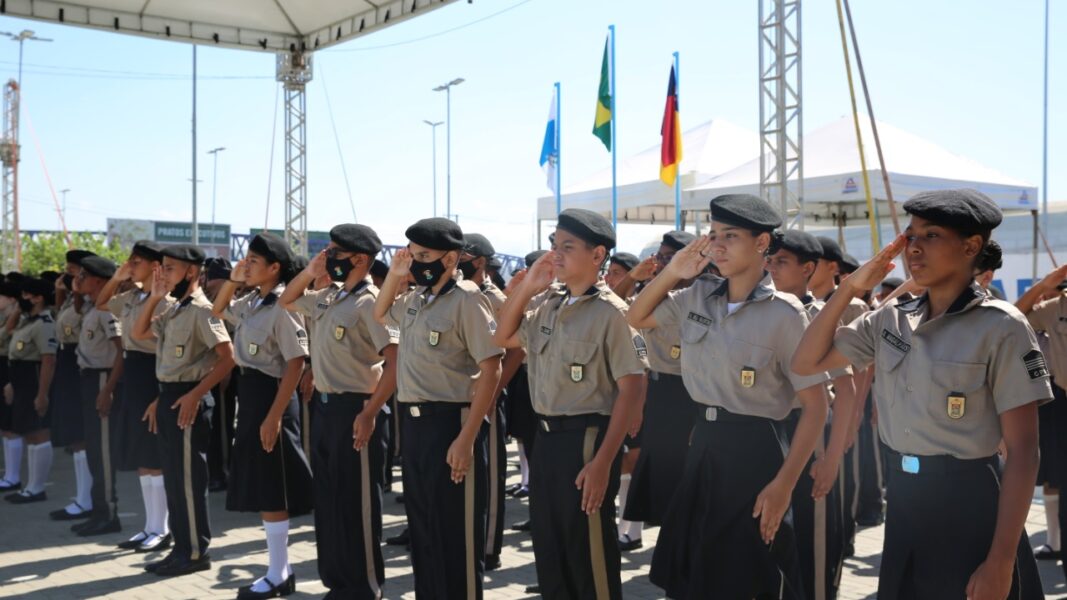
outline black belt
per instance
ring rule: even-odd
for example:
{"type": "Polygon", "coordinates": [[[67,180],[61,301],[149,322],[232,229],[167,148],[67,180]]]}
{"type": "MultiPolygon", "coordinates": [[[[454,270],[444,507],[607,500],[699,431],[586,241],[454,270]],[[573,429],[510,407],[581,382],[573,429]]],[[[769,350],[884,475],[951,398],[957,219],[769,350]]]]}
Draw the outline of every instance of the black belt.
{"type": "Polygon", "coordinates": [[[550,433],[566,431],[583,430],[590,426],[598,426],[606,424],[610,421],[610,416],[595,413],[588,414],[561,416],[545,416],[539,417],[540,426],[543,431],[550,433]]]}
{"type": "Polygon", "coordinates": [[[773,419],[751,415],[746,415],[730,412],[721,407],[711,406],[705,406],[700,419],[706,422],[727,423],[745,423],[774,422],[773,419]]]}
{"type": "Polygon", "coordinates": [[[975,459],[962,459],[947,455],[927,456],[922,456],[903,454],[887,448],[886,451],[890,467],[896,471],[911,474],[947,474],[984,469],[989,466],[996,467],[999,460],[997,456],[975,459]]]}
{"type": "Polygon", "coordinates": [[[331,397],[337,401],[345,401],[364,402],[370,399],[372,394],[368,393],[346,392],[339,392],[335,393],[323,392],[317,390],[320,404],[328,404],[331,397]]]}
{"type": "Polygon", "coordinates": [[[103,368],[80,368],[81,373],[104,372],[110,372],[112,367],[107,367],[103,368]]]}
{"type": "Polygon", "coordinates": [[[401,403],[405,408],[408,415],[414,418],[425,417],[437,414],[456,412],[470,407],[470,403],[436,402],[423,402],[421,403],[401,403]]]}

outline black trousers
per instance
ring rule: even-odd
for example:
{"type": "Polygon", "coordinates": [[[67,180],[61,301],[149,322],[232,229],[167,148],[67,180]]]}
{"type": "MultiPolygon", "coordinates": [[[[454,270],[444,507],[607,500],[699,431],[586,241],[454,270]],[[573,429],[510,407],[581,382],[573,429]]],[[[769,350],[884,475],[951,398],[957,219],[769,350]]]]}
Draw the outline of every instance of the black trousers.
{"type": "Polygon", "coordinates": [[[316,403],[311,445],[314,465],[315,510],[314,514],[318,572],[332,599],[373,600],[381,598],[381,589],[384,582],[384,563],[380,545],[382,516],[382,468],[386,447],[384,441],[384,413],[379,413],[374,433],[365,449],[358,452],[353,448],[353,422],[369,398],[368,394],[343,393],[339,394],[319,394],[311,401],[316,403]]]}
{"type": "Polygon", "coordinates": [[[594,457],[602,444],[609,418],[600,414],[545,419],[552,431],[539,430],[531,467],[530,496],[530,518],[538,580],[542,596],[550,600],[575,600],[591,598],[602,600],[622,598],[620,569],[621,563],[614,509],[619,485],[621,454],[616,456],[612,464],[603,504],[595,514],[587,515],[581,509],[582,491],[576,488],[575,482],[580,472],[594,457]]]}
{"type": "Polygon", "coordinates": [[[882,448],[877,429],[871,422],[873,407],[873,397],[869,395],[865,407],[856,442],[859,454],[859,480],[856,503],[856,517],[870,519],[882,515],[884,504],[883,500],[885,463],[882,448]]]}
{"type": "Polygon", "coordinates": [[[69,344],[58,349],[55,362],[55,369],[49,393],[52,418],[50,430],[51,441],[54,447],[68,447],[85,441],[83,410],[81,395],[80,369],[77,363],[77,344],[69,344]]]}
{"type": "Polygon", "coordinates": [[[91,495],[93,506],[92,517],[109,520],[117,518],[117,500],[115,480],[117,451],[117,431],[120,420],[121,404],[116,393],[108,417],[100,417],[96,407],[96,402],[99,391],[105,385],[111,369],[82,369],[80,373],[80,393],[88,467],[92,476],[91,495]]]}
{"type": "Polygon", "coordinates": [[[416,404],[401,404],[401,410],[408,413],[402,418],[403,468],[404,497],[410,532],[416,596],[417,600],[482,598],[485,546],[487,478],[486,441],[488,425],[483,423],[475,442],[472,465],[463,482],[456,484],[451,479],[451,471],[446,461],[447,452],[470,413],[467,404],[435,402],[416,404]]]}
{"type": "Polygon", "coordinates": [[[506,485],[507,457],[505,433],[506,429],[505,416],[504,395],[497,399],[495,409],[490,415],[490,425],[487,439],[488,449],[488,497],[487,536],[485,550],[486,556],[500,556],[505,522],[505,500],[504,489],[506,485]]]}
{"type": "Polygon", "coordinates": [[[172,553],[177,559],[199,559],[207,553],[211,538],[207,501],[207,465],[205,457],[209,443],[210,421],[213,405],[210,393],[201,399],[193,424],[183,430],[178,427],[178,408],[170,408],[179,398],[197,386],[196,382],[180,383],[161,382],[157,418],[165,489],[169,514],[169,523],[174,542],[172,553]]]}
{"type": "Polygon", "coordinates": [[[211,393],[214,400],[214,409],[211,413],[211,432],[207,455],[209,477],[211,481],[224,483],[228,480],[231,461],[231,455],[236,429],[237,382],[236,370],[223,389],[221,384],[214,387],[211,393]]]}

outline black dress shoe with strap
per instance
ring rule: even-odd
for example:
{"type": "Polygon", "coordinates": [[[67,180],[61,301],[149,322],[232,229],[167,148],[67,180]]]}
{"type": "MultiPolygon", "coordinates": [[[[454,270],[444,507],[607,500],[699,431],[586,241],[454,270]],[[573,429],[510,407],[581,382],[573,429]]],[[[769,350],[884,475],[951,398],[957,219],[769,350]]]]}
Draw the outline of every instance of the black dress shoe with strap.
{"type": "Polygon", "coordinates": [[[47,496],[46,492],[42,491],[35,494],[24,491],[9,495],[5,499],[13,504],[26,504],[44,501],[47,500],[47,496]]]}
{"type": "Polygon", "coordinates": [[[270,586],[268,590],[262,591],[254,591],[251,585],[239,588],[237,600],[255,600],[288,596],[295,593],[296,585],[295,574],[291,574],[284,582],[277,585],[272,584],[269,579],[264,578],[264,581],[270,586]]]}
{"type": "Polygon", "coordinates": [[[121,549],[128,550],[136,549],[152,536],[145,531],[140,531],[128,540],[118,543],[117,547],[121,549]]]}
{"type": "Polygon", "coordinates": [[[49,515],[52,520],[59,521],[69,521],[85,519],[91,517],[91,511],[83,508],[75,502],[74,505],[81,511],[77,513],[71,513],[65,508],[60,509],[50,512],[49,515]]]}
{"type": "Polygon", "coordinates": [[[134,550],[138,553],[146,553],[160,551],[167,549],[172,545],[172,537],[169,533],[162,536],[153,534],[148,537],[138,546],[134,550]]]}

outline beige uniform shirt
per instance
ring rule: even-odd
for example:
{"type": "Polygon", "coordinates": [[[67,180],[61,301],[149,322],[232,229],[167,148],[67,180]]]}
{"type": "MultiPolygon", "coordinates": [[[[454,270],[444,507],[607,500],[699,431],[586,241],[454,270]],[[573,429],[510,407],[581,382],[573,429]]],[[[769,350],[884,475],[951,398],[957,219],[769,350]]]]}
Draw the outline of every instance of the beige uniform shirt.
{"type": "MultiPolygon", "coordinates": [[[[137,340],[132,338],[133,327],[147,303],[149,293],[139,288],[135,288],[114,296],[107,302],[108,310],[119,319],[123,331],[122,342],[124,350],[152,354],[156,354],[156,342],[152,340],[137,340]]],[[[165,312],[173,307],[176,301],[168,295],[157,305],[152,317],[157,318],[165,312]]]]}
{"type": "Polygon", "coordinates": [[[1062,293],[1056,297],[1037,304],[1030,313],[1026,315],[1029,323],[1035,330],[1044,331],[1048,333],[1050,350],[1046,358],[1052,376],[1060,387],[1067,389],[1067,294],[1062,293]]]}
{"type": "Polygon", "coordinates": [[[397,399],[401,403],[430,402],[471,403],[474,384],[480,372],[478,363],[502,354],[503,350],[493,343],[492,338],[496,325],[489,301],[476,285],[468,281],[451,280],[438,296],[430,296],[428,288],[421,288],[397,299],[386,315],[387,325],[399,328],[397,399]]]}
{"type": "Polygon", "coordinates": [[[681,359],[682,350],[681,331],[679,325],[667,326],[660,326],[655,328],[643,330],[641,332],[648,346],[648,361],[652,371],[679,376],[682,374],[681,359]]]}
{"type": "MultiPolygon", "coordinates": [[[[809,322],[815,318],[825,305],[825,302],[816,298],[809,294],[800,299],[809,318],[809,322]]],[[[832,380],[843,376],[849,376],[853,374],[851,367],[844,367],[846,368],[832,370],[827,373],[832,380]]],[[[861,315],[861,312],[857,312],[854,304],[850,303],[849,307],[846,311],[846,314],[850,314],[861,315]]],[[[855,319],[847,319],[843,317],[839,325],[846,325],[855,319]]]]}
{"type": "Polygon", "coordinates": [[[837,330],[833,346],[858,366],[875,365],[874,395],[879,413],[878,426],[882,441],[899,453],[922,456],[949,455],[964,459],[986,458],[995,454],[1002,437],[999,415],[1009,410],[1052,397],[1047,368],[1034,333],[1015,306],[986,295],[976,283],[966,289],[943,316],[924,322],[929,307],[925,296],[893,306],[884,306],[837,330]]]}
{"type": "Polygon", "coordinates": [[[702,404],[723,408],[732,413],[781,420],[793,409],[796,392],[829,381],[826,373],[801,377],[790,370],[790,363],[809,320],[803,305],[793,295],[776,292],[768,275],[733,313],[728,313],[728,280],[705,276],[697,279],[690,288],[671,292],[652,313],[659,326],[681,326],[681,359],[683,380],[692,398],[702,404]]]}
{"type": "Polygon", "coordinates": [[[7,321],[11,314],[17,310],[17,305],[13,303],[8,307],[0,311],[0,357],[7,357],[9,352],[9,347],[11,336],[6,327],[7,321]]]}
{"type": "Polygon", "coordinates": [[[370,281],[365,281],[347,293],[341,284],[333,283],[325,288],[303,296],[293,303],[296,312],[306,317],[309,328],[314,328],[317,334],[311,337],[311,357],[316,389],[325,393],[373,393],[381,377],[384,363],[382,352],[388,345],[399,343],[399,330],[394,327],[387,328],[374,319],[373,310],[379,291],[370,281]]]}
{"type": "Polygon", "coordinates": [[[122,336],[122,328],[118,318],[108,311],[102,311],[93,306],[88,310],[83,319],[77,351],[77,359],[79,367],[83,369],[107,369],[112,367],[118,353],[118,349],[112,340],[122,336]]]}
{"type": "Polygon", "coordinates": [[[212,370],[217,362],[216,345],[230,341],[230,337],[222,320],[213,315],[211,303],[200,288],[183,301],[175,304],[153,321],[153,331],[157,337],[156,364],[157,379],[161,382],[199,382],[212,370]]]}
{"type": "Polygon", "coordinates": [[[15,330],[11,334],[8,350],[9,360],[32,361],[40,361],[43,355],[54,355],[58,347],[55,331],[55,325],[51,312],[46,310],[36,316],[32,317],[21,316],[15,330]]]}
{"type": "Polygon", "coordinates": [[[537,414],[548,416],[594,414],[611,415],[618,393],[617,379],[630,375],[642,375],[648,370],[647,345],[643,337],[626,323],[625,317],[627,305],[602,281],[581,296],[571,297],[565,288],[554,289],[541,297],[539,303],[530,307],[518,332],[527,356],[532,405],[537,414]]]}
{"type": "Polygon", "coordinates": [[[280,284],[263,298],[257,290],[231,302],[224,312],[224,319],[235,328],[233,337],[235,362],[239,367],[254,369],[276,378],[283,377],[288,361],[308,356],[308,336],[302,316],[285,310],[277,301],[285,288],[280,284]]]}
{"type": "Polygon", "coordinates": [[[479,288],[489,301],[494,318],[498,315],[504,304],[507,298],[500,289],[493,284],[487,277],[483,284],[479,288]]]}
{"type": "Polygon", "coordinates": [[[79,341],[83,317],[84,312],[88,304],[87,299],[83,304],[83,309],[81,313],[76,309],[73,295],[69,295],[57,312],[56,321],[57,338],[61,348],[70,345],[77,344],[79,341]]]}

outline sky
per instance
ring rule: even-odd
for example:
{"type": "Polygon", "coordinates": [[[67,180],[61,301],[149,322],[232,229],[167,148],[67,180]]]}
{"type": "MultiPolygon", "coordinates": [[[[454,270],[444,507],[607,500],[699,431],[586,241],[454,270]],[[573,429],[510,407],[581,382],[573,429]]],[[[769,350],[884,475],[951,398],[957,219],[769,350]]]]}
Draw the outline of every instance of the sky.
{"type": "MultiPolygon", "coordinates": [[[[314,55],[314,78],[307,88],[309,230],[324,230],[353,218],[376,228],[385,243],[401,244],[406,226],[433,213],[432,138],[428,121],[445,120],[445,97],[431,88],[460,76],[467,81],[452,90],[452,208],[464,230],[486,233],[500,253],[523,255],[535,246],[535,199],[549,194],[538,160],[554,82],[562,82],[563,188],[610,165],[610,156],[591,133],[602,52],[608,24],[617,26],[617,148],[621,157],[657,144],[672,51],[681,52],[680,101],[683,128],[718,117],[755,131],[759,127],[757,2],[721,0],[639,2],[635,0],[481,0],[458,2],[314,55]]],[[[191,45],[2,17],[0,31],[32,30],[53,42],[26,42],[24,59],[20,222],[23,229],[59,229],[53,190],[70,189],[65,207],[69,229],[104,231],[107,217],[188,221],[191,215],[191,45]]],[[[1016,178],[1041,184],[1043,0],[896,1],[851,3],[876,117],[1016,178]]],[[[213,161],[206,151],[219,146],[215,219],[239,232],[283,225],[284,209],[282,115],[273,54],[201,46],[198,52],[198,211],[200,222],[212,222],[213,161]]],[[[834,1],[806,0],[803,6],[803,119],[808,132],[851,112],[834,1]]],[[[1067,169],[1057,168],[1067,157],[1067,41],[1067,4],[1053,2],[1050,24],[1049,200],[1067,202],[1067,169]]],[[[445,126],[438,130],[438,212],[445,213],[445,126]]],[[[16,76],[18,44],[0,41],[0,78],[16,76]]],[[[638,250],[648,233],[620,235],[620,249],[638,250]]]]}

